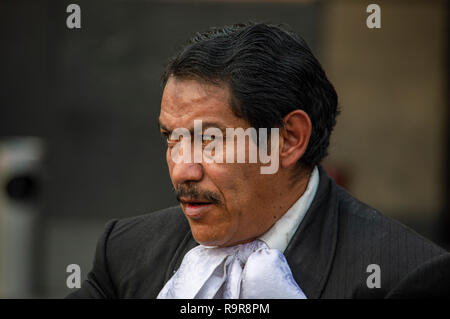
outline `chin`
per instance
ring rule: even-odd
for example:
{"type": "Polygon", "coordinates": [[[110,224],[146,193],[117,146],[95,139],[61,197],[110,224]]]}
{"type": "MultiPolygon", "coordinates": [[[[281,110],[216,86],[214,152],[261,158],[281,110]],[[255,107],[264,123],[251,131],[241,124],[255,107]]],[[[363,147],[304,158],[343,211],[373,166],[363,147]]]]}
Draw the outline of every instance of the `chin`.
{"type": "Polygon", "coordinates": [[[194,225],[193,226],[191,222],[191,231],[196,242],[202,245],[207,246],[225,246],[227,242],[229,242],[230,238],[221,232],[214,232],[211,228],[211,226],[203,225],[194,225]]]}
{"type": "Polygon", "coordinates": [[[199,235],[194,232],[193,231],[193,236],[196,242],[197,242],[202,245],[207,246],[222,246],[224,242],[224,240],[219,239],[221,238],[216,238],[212,236],[199,235]]]}

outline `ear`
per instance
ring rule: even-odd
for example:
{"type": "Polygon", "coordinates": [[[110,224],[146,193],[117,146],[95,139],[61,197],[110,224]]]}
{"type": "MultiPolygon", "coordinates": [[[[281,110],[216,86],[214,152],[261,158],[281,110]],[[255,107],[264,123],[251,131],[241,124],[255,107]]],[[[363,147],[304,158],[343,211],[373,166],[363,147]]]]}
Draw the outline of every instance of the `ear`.
{"type": "Polygon", "coordinates": [[[280,158],[280,164],[282,168],[287,168],[293,165],[302,157],[306,150],[310,138],[312,127],[311,121],[308,115],[303,110],[295,110],[286,115],[283,120],[285,128],[281,129],[280,158]]]}

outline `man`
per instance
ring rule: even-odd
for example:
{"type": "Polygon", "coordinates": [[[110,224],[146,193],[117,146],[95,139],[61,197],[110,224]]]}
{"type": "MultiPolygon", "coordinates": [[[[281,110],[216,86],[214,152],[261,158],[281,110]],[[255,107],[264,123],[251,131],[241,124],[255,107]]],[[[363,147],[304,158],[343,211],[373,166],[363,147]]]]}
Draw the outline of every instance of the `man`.
{"type": "Polygon", "coordinates": [[[197,35],[168,63],[163,79],[164,88],[159,119],[160,131],[167,140],[167,160],[170,176],[180,205],[146,215],[109,222],[98,244],[93,268],[80,289],[68,296],[74,298],[353,298],[385,297],[417,268],[447,252],[406,227],[385,217],[375,210],[360,202],[334,183],[319,164],[325,156],[337,114],[337,94],[319,64],[302,38],[279,26],[250,23],[214,29],[197,35]]]}

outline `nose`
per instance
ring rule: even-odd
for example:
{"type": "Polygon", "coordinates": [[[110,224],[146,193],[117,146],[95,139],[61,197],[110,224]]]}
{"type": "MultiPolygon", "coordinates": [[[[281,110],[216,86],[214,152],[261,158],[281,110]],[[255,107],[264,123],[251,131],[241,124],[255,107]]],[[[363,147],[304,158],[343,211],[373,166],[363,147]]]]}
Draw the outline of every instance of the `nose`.
{"type": "Polygon", "coordinates": [[[188,182],[198,182],[202,180],[204,174],[202,165],[199,163],[186,163],[182,162],[180,163],[173,163],[171,177],[173,184],[176,185],[182,184],[188,182]]]}

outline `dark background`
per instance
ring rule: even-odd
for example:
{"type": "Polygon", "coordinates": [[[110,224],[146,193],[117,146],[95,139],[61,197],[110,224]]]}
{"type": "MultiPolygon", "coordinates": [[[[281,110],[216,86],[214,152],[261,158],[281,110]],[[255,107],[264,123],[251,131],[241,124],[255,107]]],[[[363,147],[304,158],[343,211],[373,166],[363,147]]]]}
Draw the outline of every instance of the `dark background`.
{"type": "Polygon", "coordinates": [[[157,124],[161,94],[159,81],[165,61],[188,39],[196,32],[217,25],[222,25],[250,20],[264,21],[277,20],[278,15],[295,30],[304,30],[303,35],[312,48],[316,48],[319,5],[291,4],[285,7],[274,4],[264,4],[257,6],[250,4],[203,3],[166,3],[146,1],[76,1],[82,9],[82,28],[70,30],[66,26],[66,7],[71,1],[12,1],[2,5],[1,13],[2,33],[2,107],[0,113],[0,136],[21,135],[41,136],[46,140],[48,182],[45,189],[45,215],[88,217],[92,216],[119,217],[131,216],[175,204],[165,162],[165,158],[157,124]]]}

